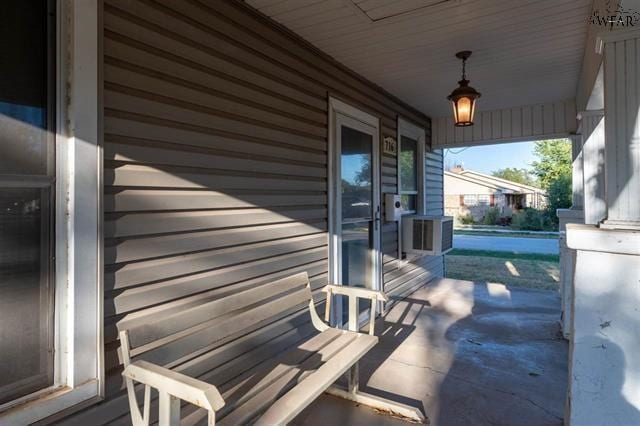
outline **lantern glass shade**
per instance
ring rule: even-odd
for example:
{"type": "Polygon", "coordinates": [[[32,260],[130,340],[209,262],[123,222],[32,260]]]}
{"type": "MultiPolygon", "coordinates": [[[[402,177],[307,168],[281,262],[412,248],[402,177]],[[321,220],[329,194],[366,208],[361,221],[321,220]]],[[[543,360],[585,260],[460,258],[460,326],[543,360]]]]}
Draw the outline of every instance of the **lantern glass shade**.
{"type": "Polygon", "coordinates": [[[473,125],[473,122],[475,110],[475,99],[472,97],[463,96],[456,99],[452,99],[452,104],[454,116],[455,126],[468,126],[473,125]]]}

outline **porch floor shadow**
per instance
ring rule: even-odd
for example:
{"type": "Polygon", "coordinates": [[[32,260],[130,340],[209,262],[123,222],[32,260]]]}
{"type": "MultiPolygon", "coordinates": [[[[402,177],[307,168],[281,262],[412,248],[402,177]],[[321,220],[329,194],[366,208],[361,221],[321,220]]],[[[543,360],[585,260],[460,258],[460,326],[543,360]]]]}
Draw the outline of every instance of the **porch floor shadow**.
{"type": "MultiPolygon", "coordinates": [[[[404,299],[396,303],[388,313],[377,321],[376,334],[381,335],[380,342],[360,363],[361,388],[366,392],[418,407],[425,413],[432,425],[562,425],[567,379],[568,343],[561,338],[559,323],[560,315],[560,298],[556,292],[513,288],[502,285],[447,279],[439,279],[426,284],[404,299]]],[[[296,418],[295,423],[301,425],[388,425],[405,424],[402,420],[378,413],[371,409],[325,394],[296,418]]]]}

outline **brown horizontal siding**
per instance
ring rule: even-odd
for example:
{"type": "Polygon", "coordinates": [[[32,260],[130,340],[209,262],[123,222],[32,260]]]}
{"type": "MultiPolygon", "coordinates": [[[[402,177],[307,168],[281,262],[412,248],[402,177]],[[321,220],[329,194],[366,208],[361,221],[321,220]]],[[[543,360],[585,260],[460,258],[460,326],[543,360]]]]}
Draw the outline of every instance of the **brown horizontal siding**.
{"type": "MultiPolygon", "coordinates": [[[[398,260],[398,224],[394,223],[383,226],[383,272],[385,291],[396,300],[404,296],[412,290],[443,274],[444,270],[444,256],[421,256],[407,260],[398,260]]],[[[425,156],[425,182],[424,187],[426,202],[426,215],[440,216],[444,214],[443,201],[443,158],[441,150],[431,151],[427,145],[425,156]]],[[[383,192],[397,193],[397,175],[390,176],[391,169],[395,171],[397,166],[395,158],[384,156],[382,170],[383,192]],[[388,178],[391,185],[385,188],[385,169],[388,169],[388,178]]],[[[426,130],[427,141],[431,139],[431,130],[428,124],[426,130]]]]}
{"type": "MultiPolygon", "coordinates": [[[[104,114],[105,328],[106,400],[68,419],[71,424],[128,423],[128,405],[123,390],[117,330],[159,320],[177,312],[194,310],[220,296],[256,286],[305,270],[310,276],[314,297],[321,303],[319,288],[328,282],[327,193],[328,135],[327,96],[333,95],[381,118],[381,137],[396,136],[396,120],[398,113],[427,127],[430,134],[429,119],[245,7],[235,1],[161,0],[104,0],[104,114]]],[[[298,308],[230,344],[204,359],[189,345],[159,349],[157,361],[184,371],[205,372],[220,368],[228,375],[236,375],[302,338],[308,319],[298,308]],[[257,354],[247,349],[260,342],[266,344],[264,353],[257,354]],[[231,363],[233,357],[247,361],[231,363]]],[[[438,272],[438,266],[427,272],[430,262],[421,263],[404,285],[391,275],[408,269],[397,269],[397,224],[385,224],[382,234],[385,276],[396,289],[438,272]]],[[[397,191],[397,158],[385,154],[381,159],[383,192],[397,191]]]]}

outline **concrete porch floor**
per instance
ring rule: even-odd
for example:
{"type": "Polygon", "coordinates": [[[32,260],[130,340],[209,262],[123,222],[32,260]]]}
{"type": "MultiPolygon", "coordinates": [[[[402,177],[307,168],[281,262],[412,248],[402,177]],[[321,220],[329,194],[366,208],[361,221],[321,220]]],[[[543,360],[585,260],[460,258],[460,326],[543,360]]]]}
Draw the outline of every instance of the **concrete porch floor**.
{"type": "MultiPolygon", "coordinates": [[[[506,287],[501,285],[446,279],[440,279],[424,286],[396,305],[377,323],[376,334],[381,336],[380,342],[360,363],[361,385],[364,391],[421,408],[433,425],[562,425],[567,378],[567,342],[559,337],[560,300],[557,293],[506,287]]],[[[331,396],[324,395],[297,418],[295,423],[306,425],[397,425],[405,422],[331,396]]]]}

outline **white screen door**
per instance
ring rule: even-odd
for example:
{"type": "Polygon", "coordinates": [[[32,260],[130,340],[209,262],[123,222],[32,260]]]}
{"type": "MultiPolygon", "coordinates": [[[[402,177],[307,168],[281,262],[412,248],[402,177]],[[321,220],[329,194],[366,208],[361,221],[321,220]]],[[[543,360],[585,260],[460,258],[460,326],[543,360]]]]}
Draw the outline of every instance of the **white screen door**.
{"type": "MultiPolygon", "coordinates": [[[[331,276],[335,284],[381,290],[380,219],[379,140],[377,127],[340,112],[335,112],[333,124],[332,169],[332,193],[330,211],[332,215],[331,238],[331,276]]],[[[346,300],[342,304],[336,303],[335,319],[344,323],[347,319],[346,300]]],[[[361,312],[370,307],[370,301],[361,301],[361,312]]]]}

